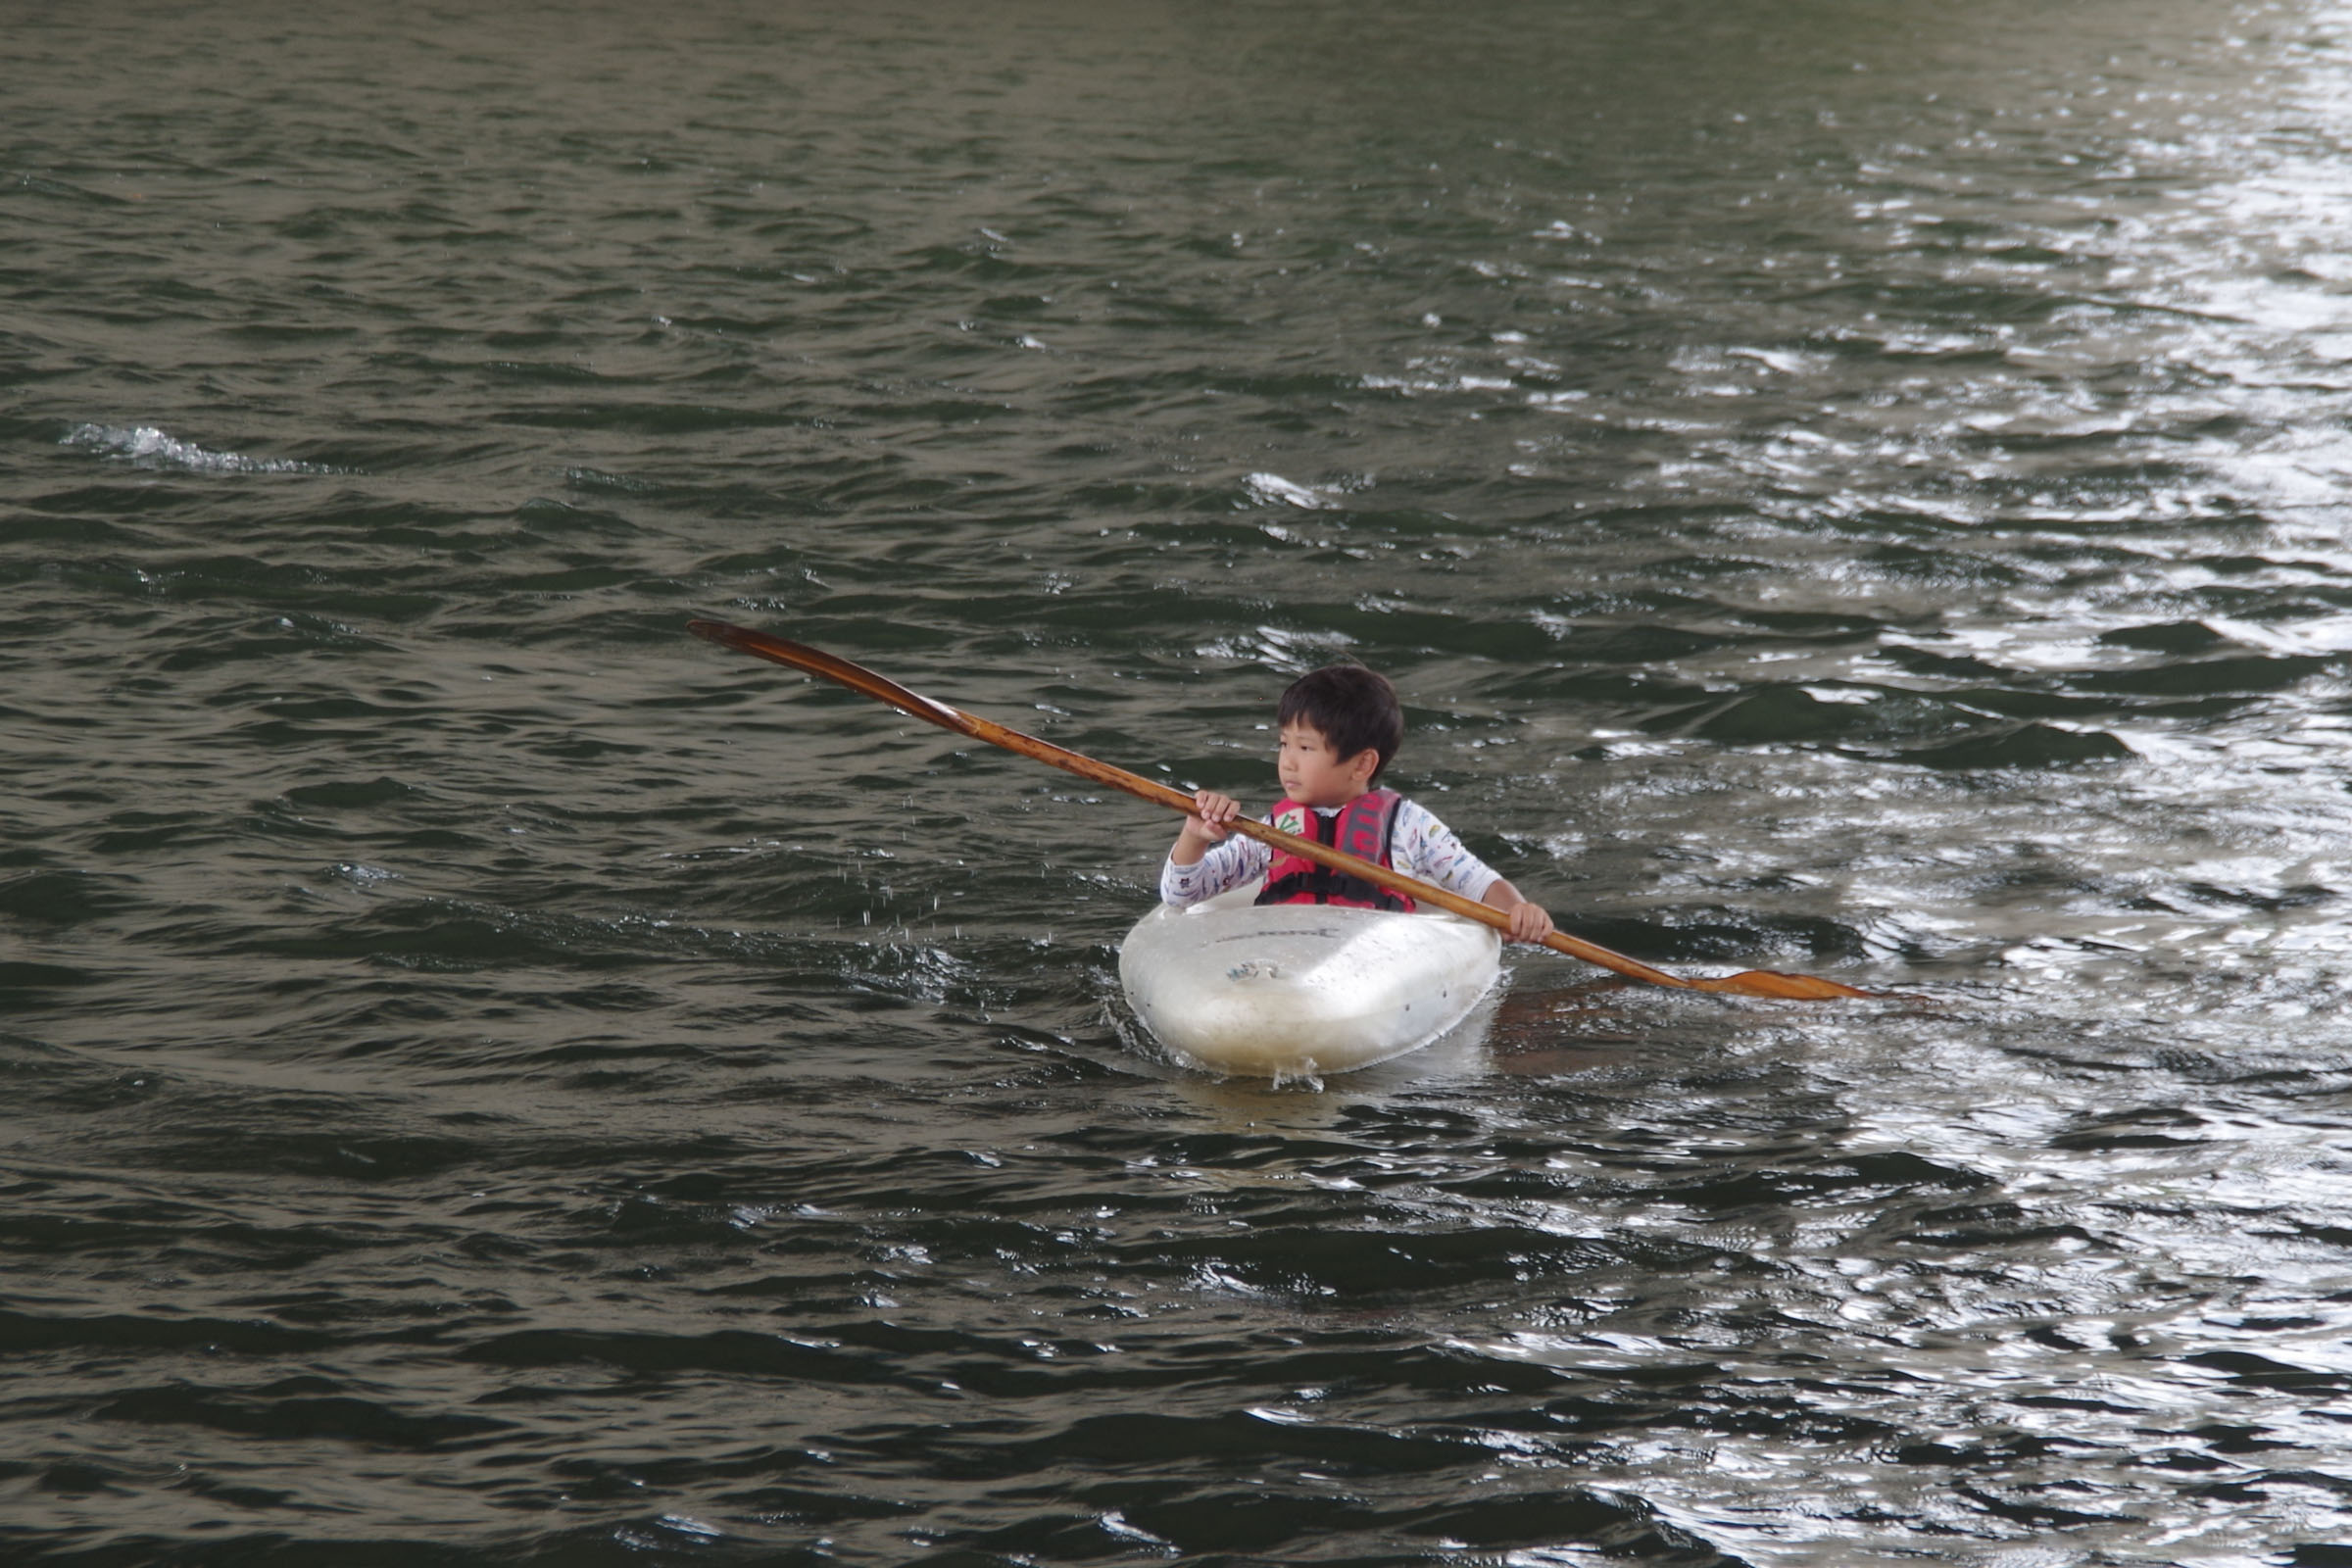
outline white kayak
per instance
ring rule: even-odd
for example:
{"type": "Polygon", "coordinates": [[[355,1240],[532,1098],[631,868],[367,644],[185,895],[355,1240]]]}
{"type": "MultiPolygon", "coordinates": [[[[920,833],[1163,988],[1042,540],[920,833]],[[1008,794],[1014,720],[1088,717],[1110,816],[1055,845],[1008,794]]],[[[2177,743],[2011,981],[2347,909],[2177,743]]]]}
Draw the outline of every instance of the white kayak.
{"type": "Polygon", "coordinates": [[[1493,986],[1499,971],[1500,941],[1491,928],[1445,913],[1403,913],[1310,905],[1254,906],[1255,883],[1183,909],[1159,904],[1137,924],[1121,946],[1119,967],[1126,998],[1140,1019],[1166,1050],[1199,1066],[1227,1074],[1283,1078],[1348,1071],[1415,1050],[1459,1024],[1493,986]]]}

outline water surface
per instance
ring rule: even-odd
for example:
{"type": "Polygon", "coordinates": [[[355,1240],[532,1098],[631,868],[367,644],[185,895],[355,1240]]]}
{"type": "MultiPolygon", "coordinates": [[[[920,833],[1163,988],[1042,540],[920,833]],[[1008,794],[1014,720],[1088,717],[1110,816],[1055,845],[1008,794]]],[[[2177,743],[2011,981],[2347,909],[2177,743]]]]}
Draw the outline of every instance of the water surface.
{"type": "Polygon", "coordinates": [[[2352,1028],[2347,1028],[2352,595],[2349,15],[2336,4],[1292,5],[529,7],[518,11],[120,4],[16,18],[0,137],[0,1080],[1,1542],[34,1564],[1281,1563],[2228,1565],[2352,1562],[2352,1028]],[[1266,797],[1273,697],[1301,668],[1355,657],[1395,676],[1412,727],[1396,777],[1574,930],[1661,965],[1799,968],[1928,1000],[1814,1008],[1598,988],[1565,959],[1521,957],[1483,1034],[1327,1084],[1219,1083],[1165,1060],[1120,1012],[1113,964],[1173,827],[1145,808],[686,638],[694,614],[774,627],[973,710],[1174,782],[1266,797]]]}

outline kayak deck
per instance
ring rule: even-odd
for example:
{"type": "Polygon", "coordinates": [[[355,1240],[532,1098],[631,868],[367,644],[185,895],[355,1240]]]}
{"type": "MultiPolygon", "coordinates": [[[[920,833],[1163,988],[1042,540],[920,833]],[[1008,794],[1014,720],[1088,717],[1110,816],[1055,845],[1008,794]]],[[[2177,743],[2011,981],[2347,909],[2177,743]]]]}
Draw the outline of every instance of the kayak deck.
{"type": "Polygon", "coordinates": [[[1416,1050],[1460,1023],[1494,983],[1499,970],[1500,941],[1490,928],[1444,913],[1402,913],[1312,905],[1254,906],[1254,883],[1184,909],[1157,905],[1138,922],[1120,948],[1120,982],[1137,1016],[1166,1050],[1197,1066],[1240,1076],[1289,1077],[1348,1071],[1416,1050]]]}

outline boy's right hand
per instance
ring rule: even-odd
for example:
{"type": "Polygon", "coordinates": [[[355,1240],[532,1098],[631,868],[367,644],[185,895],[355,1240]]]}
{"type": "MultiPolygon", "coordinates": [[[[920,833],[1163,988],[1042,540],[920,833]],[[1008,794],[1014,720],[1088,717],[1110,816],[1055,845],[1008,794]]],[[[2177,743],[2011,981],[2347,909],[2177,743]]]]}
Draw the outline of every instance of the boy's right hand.
{"type": "Polygon", "coordinates": [[[1203,789],[1197,792],[1194,801],[1194,813],[1187,817],[1183,832],[1205,845],[1220,842],[1229,835],[1227,825],[1240,815],[1241,807],[1235,799],[1214,791],[1203,789]]]}

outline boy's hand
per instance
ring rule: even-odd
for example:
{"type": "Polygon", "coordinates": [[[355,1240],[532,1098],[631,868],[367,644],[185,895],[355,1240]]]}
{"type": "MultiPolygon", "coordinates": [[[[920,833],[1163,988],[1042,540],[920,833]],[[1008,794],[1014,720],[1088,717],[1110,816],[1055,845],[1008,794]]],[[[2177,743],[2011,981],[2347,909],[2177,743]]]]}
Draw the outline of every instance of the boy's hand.
{"type": "Polygon", "coordinates": [[[1507,936],[1510,941],[1538,944],[1554,931],[1554,924],[1548,912],[1542,906],[1527,900],[1505,879],[1497,878],[1488,889],[1482,902],[1507,916],[1507,936]]]}
{"type": "Polygon", "coordinates": [[[1234,798],[1203,788],[1196,793],[1194,814],[1187,818],[1184,831],[1200,841],[1212,844],[1221,841],[1229,835],[1227,825],[1240,814],[1240,805],[1234,798]]]}
{"type": "Polygon", "coordinates": [[[1531,902],[1522,901],[1508,910],[1509,922],[1509,940],[1538,945],[1554,930],[1554,922],[1544,907],[1531,902]]]}

